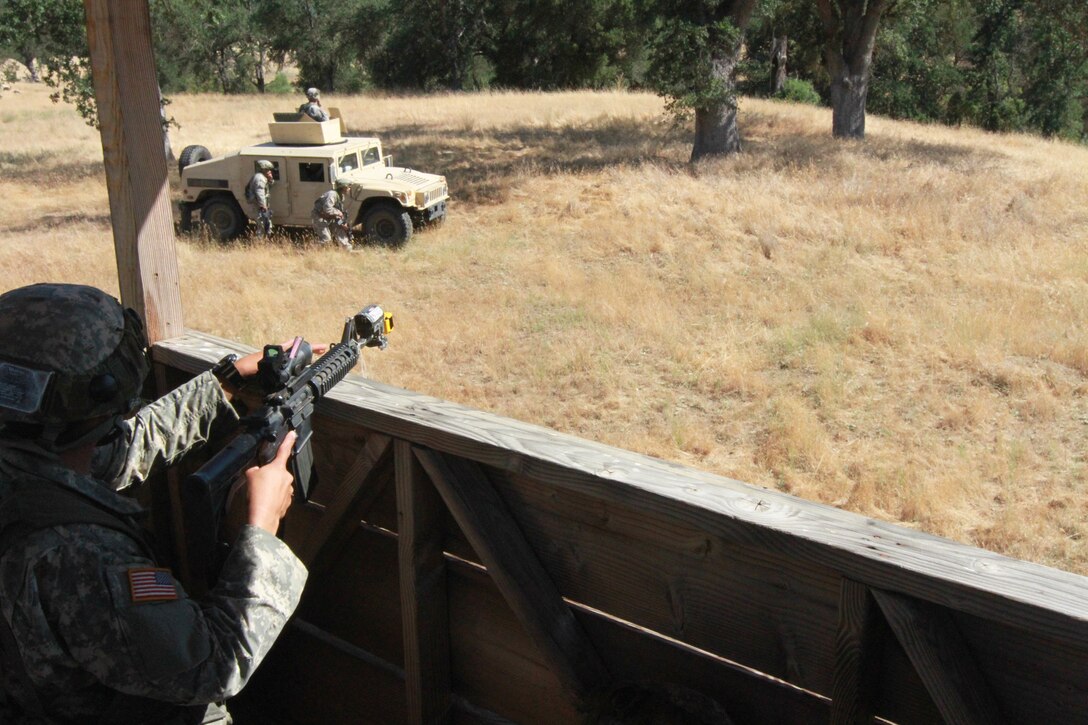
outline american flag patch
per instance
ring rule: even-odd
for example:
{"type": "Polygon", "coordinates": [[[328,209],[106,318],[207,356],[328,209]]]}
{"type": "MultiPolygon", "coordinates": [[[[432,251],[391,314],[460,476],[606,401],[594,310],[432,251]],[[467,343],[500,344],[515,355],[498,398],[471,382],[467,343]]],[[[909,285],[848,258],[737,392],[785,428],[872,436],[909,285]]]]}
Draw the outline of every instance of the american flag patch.
{"type": "Polygon", "coordinates": [[[178,599],[177,591],[173,576],[169,569],[149,568],[133,568],[128,570],[128,576],[132,603],[174,600],[178,599]]]}

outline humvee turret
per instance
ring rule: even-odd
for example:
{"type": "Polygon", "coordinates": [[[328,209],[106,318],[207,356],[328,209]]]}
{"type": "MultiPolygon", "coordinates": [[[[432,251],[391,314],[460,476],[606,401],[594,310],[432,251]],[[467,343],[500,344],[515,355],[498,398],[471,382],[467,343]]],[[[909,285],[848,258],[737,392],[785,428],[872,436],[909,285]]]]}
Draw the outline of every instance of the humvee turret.
{"type": "Polygon", "coordinates": [[[272,162],[274,181],[269,191],[273,225],[288,227],[310,227],[314,201],[341,179],[351,183],[343,199],[345,218],[369,240],[386,245],[404,244],[419,227],[443,220],[449,198],[446,177],[392,165],[377,137],[345,137],[339,116],[319,123],[300,113],[276,113],[276,121],[268,125],[272,141],[250,146],[215,159],[204,146],[187,146],[178,158],[181,179],[180,224],[182,231],[191,231],[195,215],[212,235],[224,241],[241,235],[257,212],[246,200],[245,190],[261,159],[272,162]]]}

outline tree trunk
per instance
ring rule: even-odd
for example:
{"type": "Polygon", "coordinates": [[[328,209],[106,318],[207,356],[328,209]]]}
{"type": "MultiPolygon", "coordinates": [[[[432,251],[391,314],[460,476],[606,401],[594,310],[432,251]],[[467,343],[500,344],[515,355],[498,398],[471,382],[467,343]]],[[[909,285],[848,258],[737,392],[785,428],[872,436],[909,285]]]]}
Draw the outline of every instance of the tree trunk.
{"type": "MultiPolygon", "coordinates": [[[[736,154],[742,149],[737,121],[737,106],[735,100],[707,108],[695,109],[695,137],[690,161],[694,162],[708,156],[736,154]]],[[[712,64],[712,75],[732,92],[735,87],[734,72],[741,49],[739,42],[736,48],[726,57],[715,60],[712,64]]]]}
{"type": "Polygon", "coordinates": [[[173,153],[169,135],[169,127],[170,123],[165,111],[166,103],[163,98],[161,91],[161,87],[158,87],[158,93],[162,131],[164,158],[168,161],[174,161],[175,157],[173,153]]]}
{"type": "Polygon", "coordinates": [[[772,46],[771,61],[772,65],[771,82],[771,91],[772,95],[778,95],[783,91],[787,75],[787,53],[788,39],[786,35],[774,38],[772,46]]]}
{"type": "Polygon", "coordinates": [[[833,137],[861,139],[865,138],[866,104],[870,78],[868,68],[859,73],[853,73],[845,68],[840,72],[832,76],[830,89],[833,114],[833,137]]]}
{"type": "Polygon", "coordinates": [[[23,59],[28,72],[28,81],[31,83],[36,83],[40,82],[40,74],[37,59],[32,53],[26,53],[23,59]]]}
{"type": "Polygon", "coordinates": [[[741,145],[737,121],[737,109],[735,105],[723,104],[716,108],[695,110],[695,137],[690,161],[694,162],[707,156],[732,154],[740,151],[741,145]]]}
{"type": "Polygon", "coordinates": [[[266,90],[265,65],[266,61],[266,53],[263,45],[259,47],[256,71],[256,83],[257,89],[260,94],[264,94],[266,90]]]}
{"type": "Polygon", "coordinates": [[[833,6],[830,0],[817,0],[816,7],[823,26],[826,40],[825,54],[831,85],[831,96],[833,112],[833,137],[863,139],[865,135],[865,109],[871,74],[872,57],[880,18],[889,0],[838,0],[833,6]]]}

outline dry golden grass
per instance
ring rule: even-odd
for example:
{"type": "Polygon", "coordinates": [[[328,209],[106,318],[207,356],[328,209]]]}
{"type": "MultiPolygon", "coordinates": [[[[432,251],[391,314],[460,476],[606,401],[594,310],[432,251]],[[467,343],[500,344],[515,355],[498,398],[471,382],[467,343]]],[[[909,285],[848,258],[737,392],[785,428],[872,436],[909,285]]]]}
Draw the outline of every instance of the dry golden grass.
{"type": "MultiPolygon", "coordinates": [[[[389,383],[926,530],[1007,554],[1088,575],[1088,337],[1088,149],[1067,144],[871,119],[865,143],[834,142],[827,110],[750,100],[741,103],[745,153],[734,158],[689,167],[690,132],[663,121],[659,98],[623,93],[508,94],[327,98],[345,111],[351,132],[380,134],[396,162],[448,175],[454,199],[446,225],[420,234],[402,251],[370,249],[348,255],[281,240],[225,246],[182,238],[178,247],[187,325],[254,345],[298,332],[316,339],[331,337],[347,310],[377,300],[395,312],[398,328],[387,352],[366,354],[369,375],[389,383]]],[[[23,85],[21,95],[0,98],[0,255],[4,289],[46,279],[93,283],[116,291],[99,141],[68,108],[49,105],[44,90],[23,85]]],[[[182,125],[173,135],[175,150],[197,142],[217,153],[263,139],[270,113],[297,105],[298,98],[180,96],[169,109],[182,125]]]]}

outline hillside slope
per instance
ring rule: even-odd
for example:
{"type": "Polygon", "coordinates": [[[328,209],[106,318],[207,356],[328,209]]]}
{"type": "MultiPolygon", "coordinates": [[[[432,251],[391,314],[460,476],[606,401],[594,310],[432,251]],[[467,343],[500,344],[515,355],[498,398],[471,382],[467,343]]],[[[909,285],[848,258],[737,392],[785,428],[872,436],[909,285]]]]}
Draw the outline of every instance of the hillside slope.
{"type": "MultiPolygon", "coordinates": [[[[690,168],[690,132],[663,119],[661,100],[645,94],[587,93],[326,98],[345,112],[350,132],[380,135],[397,163],[448,175],[454,199],[446,225],[417,235],[402,251],[367,249],[350,254],[307,246],[295,237],[223,247],[196,239],[179,243],[186,322],[191,327],[256,344],[298,333],[317,339],[331,336],[345,313],[377,300],[396,314],[397,328],[387,352],[366,355],[368,374],[383,381],[908,525],[1015,556],[1088,575],[1088,204],[1088,148],[1033,139],[870,119],[865,143],[832,141],[827,110],[750,100],[740,103],[744,154],[690,168]]],[[[0,167],[2,288],[50,278],[116,287],[99,140],[67,107],[50,105],[44,89],[21,85],[22,94],[0,98],[0,167]]],[[[182,127],[172,134],[175,151],[196,142],[218,153],[264,139],[272,111],[293,108],[298,98],[183,96],[168,107],[182,127]]]]}

